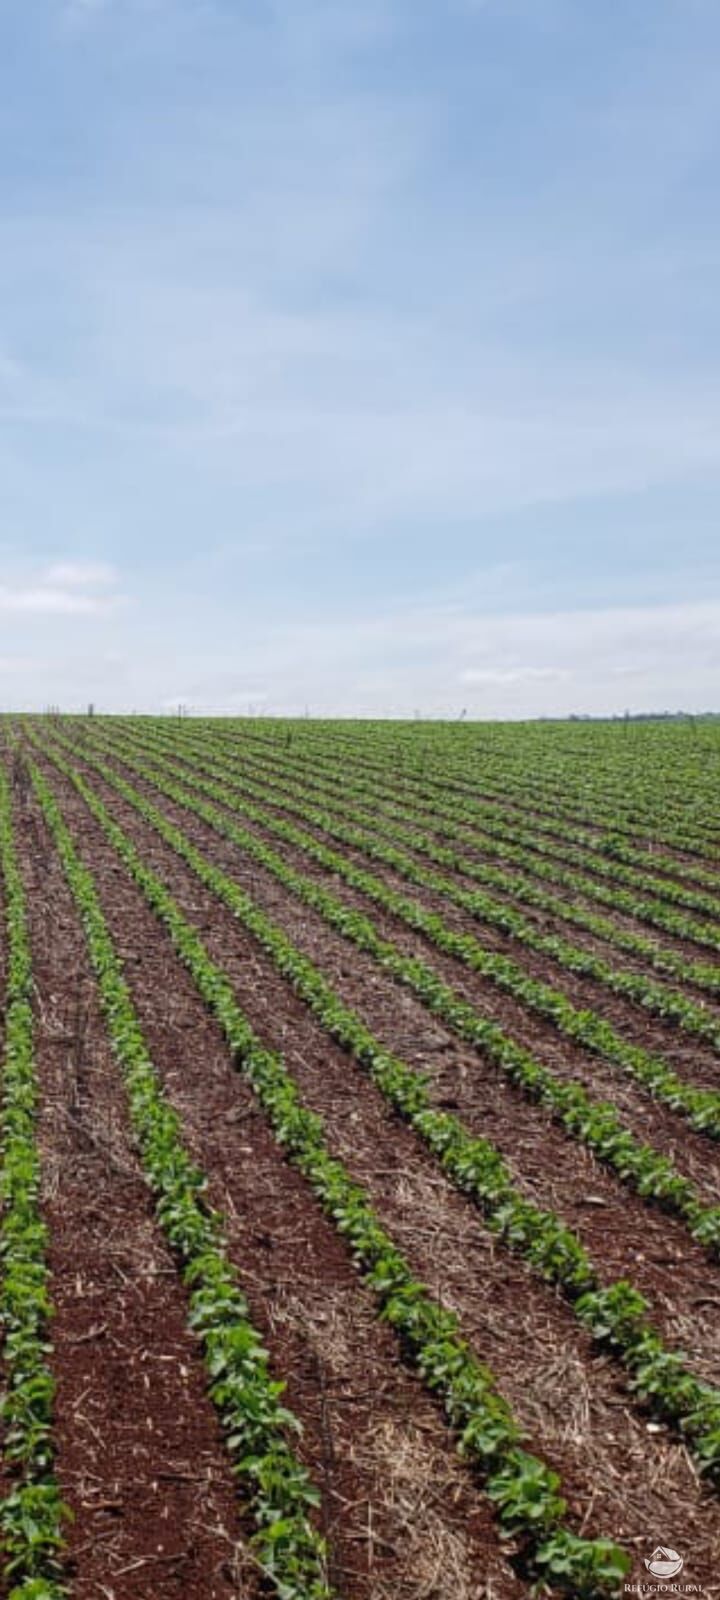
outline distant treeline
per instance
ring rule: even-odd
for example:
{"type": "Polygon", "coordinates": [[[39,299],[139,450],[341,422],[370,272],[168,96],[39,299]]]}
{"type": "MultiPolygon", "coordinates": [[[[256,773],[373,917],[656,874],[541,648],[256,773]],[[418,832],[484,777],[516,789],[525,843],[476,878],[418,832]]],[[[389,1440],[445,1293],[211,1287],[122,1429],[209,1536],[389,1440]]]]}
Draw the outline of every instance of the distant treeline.
{"type": "Polygon", "coordinates": [[[537,720],[552,720],[578,722],[609,722],[674,721],[720,720],[720,711],[691,712],[681,711],[654,711],[643,713],[644,712],[617,714],[610,716],[604,716],[582,713],[574,713],[565,718],[542,718],[537,720]]]}

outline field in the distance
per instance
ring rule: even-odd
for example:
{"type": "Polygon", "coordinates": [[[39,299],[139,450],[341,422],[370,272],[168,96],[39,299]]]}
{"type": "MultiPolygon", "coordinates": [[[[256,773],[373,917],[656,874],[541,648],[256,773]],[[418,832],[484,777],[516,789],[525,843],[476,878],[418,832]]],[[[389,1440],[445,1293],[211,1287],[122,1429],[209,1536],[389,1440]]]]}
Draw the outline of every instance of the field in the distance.
{"type": "Polygon", "coordinates": [[[4,995],[0,1183],[0,1323],[3,1333],[0,1427],[0,1596],[21,1600],[216,1600],[277,1595],[286,1600],[517,1600],[533,1592],[598,1598],[655,1581],[645,1566],[660,1545],[685,1563],[664,1579],[720,1594],[720,724],[708,722],[519,725],[7,716],[0,720],[0,981],[4,995]]]}

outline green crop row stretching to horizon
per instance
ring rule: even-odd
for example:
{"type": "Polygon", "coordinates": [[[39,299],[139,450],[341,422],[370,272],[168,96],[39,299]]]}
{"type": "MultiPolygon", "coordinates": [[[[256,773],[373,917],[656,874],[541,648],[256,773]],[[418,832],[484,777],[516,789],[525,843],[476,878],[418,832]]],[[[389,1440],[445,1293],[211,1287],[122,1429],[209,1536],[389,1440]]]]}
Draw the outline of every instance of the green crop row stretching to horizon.
{"type": "Polygon", "coordinates": [[[646,1578],[645,1561],[661,1536],[678,1548],[687,1580],[712,1592],[720,1537],[720,890],[720,726],[714,723],[496,725],[7,715],[0,720],[0,851],[4,1054],[0,1247],[0,1543],[7,1600],[166,1599],[201,1587],[204,1599],[357,1600],[518,1600],[529,1594],[603,1600],[646,1578]],[[91,1266],[86,1208],[94,1199],[71,1182],[70,1151],[92,1152],[108,1273],[91,1266]],[[127,1268],[115,1252],[126,1227],[167,1263],[127,1268]],[[119,1403],[113,1364],[133,1334],[142,1353],[119,1403]],[[166,1483],[162,1530],[142,1507],[166,1483]],[[59,1249],[59,1195],[72,1246],[59,1249]],[[225,1494],[223,1514],[207,1515],[207,1494],[225,1494]]]}

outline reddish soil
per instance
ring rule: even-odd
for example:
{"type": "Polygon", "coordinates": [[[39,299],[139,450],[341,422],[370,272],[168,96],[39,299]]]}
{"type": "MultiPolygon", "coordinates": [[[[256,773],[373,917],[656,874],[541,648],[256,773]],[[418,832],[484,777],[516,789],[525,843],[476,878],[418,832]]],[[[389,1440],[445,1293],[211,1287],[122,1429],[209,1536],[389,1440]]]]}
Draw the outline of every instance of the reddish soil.
{"type": "MultiPolygon", "coordinates": [[[[661,973],[646,959],[619,949],[610,938],[600,938],[558,913],[550,913],[524,902],[515,891],[515,879],[533,878],[532,868],[498,860],[486,849],[470,827],[463,824],[461,838],[448,834],[441,816],[416,810],[411,802],[408,808],[407,825],[433,839],[438,845],[449,846],[469,862],[487,865],[504,873],[508,880],[508,889],[498,890],[489,885],[487,893],[515,905],[522,915],[545,931],[555,933],[588,950],[595,951],[610,964],[622,964],[623,970],[632,970],[676,986],[681,980],[661,973]]],[[[562,902],[608,920],[619,930],[643,936],[682,956],[688,962],[697,961],[700,953],[696,944],[659,930],[653,925],[540,876],[536,881],[537,887],[562,902]]],[[[253,751],[252,763],[245,760],[235,770],[269,785],[263,801],[280,814],[286,811],[282,798],[283,767],[274,762],[258,762],[253,751]]],[[[407,850],[407,843],[397,838],[393,842],[391,830],[396,819],[386,813],[382,800],[376,804],[368,797],[350,799],[350,803],[361,815],[361,825],[370,827],[379,835],[407,850]]],[[[315,782],[312,774],[306,773],[301,776],[310,802],[326,805],[330,775],[324,775],[324,782],[315,782]]],[[[712,1006],[706,991],[683,978],[682,990],[701,1003],[712,1006]]],[[[471,877],[460,876],[455,879],[462,887],[483,889],[483,885],[471,877]]],[[[176,755],[173,759],[192,769],[192,759],[176,755]]],[[[294,768],[287,771],[292,782],[300,781],[300,775],[294,768]]],[[[705,951],[702,959],[710,965],[713,961],[712,952],[705,951]]],[[[433,863],[419,855],[417,859],[433,870],[433,863]]],[[[341,811],[341,819],[350,821],[345,812],[341,811]]],[[[440,873],[449,869],[438,867],[440,873]]],[[[383,789],[383,795],[393,792],[383,789]]]]}
{"type": "MultiPolygon", "coordinates": [[[[484,1571],[499,1600],[516,1600],[523,1591],[499,1550],[493,1515],[457,1458],[441,1418],[415,1378],[401,1365],[393,1335],[380,1323],[336,1233],[324,1219],[303,1180],[285,1162],[257,1110],[251,1091],[232,1069],[226,1051],[193,986],[152,917],[99,838],[83,807],[71,801],[68,807],[101,887],[143,1026],[167,1092],[182,1115],[188,1143],[210,1177],[209,1199],[225,1213],[229,1252],[236,1263],[256,1321],[267,1342],[277,1374],[287,1381],[287,1400],[305,1429],[297,1447],[323,1492],[321,1522],[329,1540],[331,1576],[344,1597],[414,1600],[427,1593],[445,1600],[474,1596],[477,1571],[484,1571]]],[[[185,1413],[175,1394],[175,1423],[184,1438],[185,1413]]],[[[129,1382],[118,1392],[125,1411],[134,1387],[129,1382]]],[[[147,1349],[162,1352],[162,1341],[147,1338],[147,1349]]],[[[64,1360],[64,1339],[56,1339],[59,1363],[64,1360]]],[[[213,1594],[201,1585],[182,1594],[213,1594]]],[[[65,1390],[58,1396],[61,1413],[68,1405],[65,1390]]],[[[76,1525],[87,1533],[84,1507],[76,1525]]]]}
{"type": "MultiPolygon", "coordinates": [[[[434,945],[339,878],[316,865],[307,855],[282,843],[258,826],[240,817],[235,820],[270,845],[300,872],[327,888],[348,907],[355,907],[370,916],[378,930],[405,954],[421,957],[484,1016],[494,1020],[560,1077],[578,1079],[594,1096],[612,1099],[635,1135],[671,1156],[685,1176],[692,1178],[710,1205],[720,1202],[720,1171],[714,1160],[707,1160],[713,1149],[706,1136],[695,1132],[676,1114],[653,1100],[636,1080],[563,1036],[550,1020],[545,1020],[454,959],[443,956],[434,945]]],[[[185,809],[164,801],[168,814],[244,884],[270,914],[289,927],[303,950],[309,937],[316,952],[336,950],[335,967],[328,970],[345,998],[354,998],[342,985],[347,977],[352,985],[360,972],[368,970],[372,986],[381,980],[375,963],[368,965],[353,945],[328,929],[321,918],[290,895],[266,870],[253,863],[185,809]]],[[[444,1065],[449,1074],[459,1059],[470,1079],[478,1074],[467,1064],[479,1061],[476,1050],[459,1045],[452,1034],[445,1030],[444,1065]]],[[[391,1005],[409,1004],[408,992],[381,975],[391,1005]]],[[[158,801],[158,791],[130,772],[139,789],[158,801]]],[[[373,864],[373,870],[387,881],[391,876],[373,864]]],[[[418,895],[407,883],[403,892],[418,895]]],[[[434,1018],[433,1027],[442,1030],[442,1024],[434,1018]]],[[[359,864],[369,864],[356,852],[359,864]]],[[[501,1075],[490,1067],[497,1080],[501,1075]]]]}
{"type": "MultiPolygon", "coordinates": [[[[457,772],[439,777],[422,771],[399,768],[394,779],[412,790],[428,790],[432,793],[454,792],[469,802],[489,803],[507,826],[532,827],[539,824],[544,838],[556,839],[562,847],[567,841],[566,825],[586,836],[588,853],[592,852],[594,840],[602,838],[608,830],[601,817],[593,821],[567,803],[565,792],[557,791],[548,796],[539,785],[539,796],[525,786],[484,789],[481,773],[476,777],[461,777],[457,772]]],[[[704,844],[682,850],[653,836],[651,819],[645,835],[638,828],[616,823],[613,817],[613,832],[617,832],[636,848],[647,855],[647,869],[643,862],[641,869],[692,886],[693,868],[718,873],[718,840],[708,834],[704,844]]],[[[385,764],[365,755],[361,758],[351,748],[348,752],[350,765],[386,776],[385,764]]],[[[705,888],[699,880],[696,887],[705,888]]]]}
{"type": "Polygon", "coordinates": [[[185,1328],[186,1302],[177,1272],[153,1219],[151,1199],[135,1158],[120,1073],[111,1056],[82,939],[63,878],[33,802],[27,799],[18,810],[17,847],[27,893],[36,993],[36,1054],[40,1093],[39,1139],[43,1168],[43,1209],[49,1229],[49,1263],[54,1306],[52,1364],[57,1384],[56,1423],[57,1471],[62,1493],[74,1516],[67,1529],[69,1574],[77,1600],[105,1595],[120,1600],[175,1600],[191,1594],[221,1600],[261,1593],[243,1537],[237,1491],[205,1384],[199,1349],[185,1328]]]}
{"type": "MultiPolygon", "coordinates": [[[[704,1325],[709,1352],[708,1374],[719,1371],[720,1343],[715,1312],[710,1305],[703,1313],[702,1300],[717,1271],[681,1223],[652,1208],[596,1162],[589,1152],[552,1123],[544,1110],[523,1100],[513,1086],[491,1068],[482,1070],[475,1050],[464,1046],[406,990],[398,989],[374,961],[343,939],[257,865],[244,859],[236,848],[190,814],[168,804],[165,808],[193,841],[257,899],[303,951],[316,962],[345,1002],[355,1007],[385,1045],[432,1076],[437,1104],[459,1110],[467,1124],[499,1146],[519,1183],[537,1202],[557,1210],[578,1232],[611,1279],[631,1270],[642,1290],[679,1304],[674,1337],[687,1344],[686,1307],[693,1306],[691,1348],[698,1348],[698,1330],[704,1325]]],[[[123,820],[137,826],[137,815],[126,809],[123,820]]],[[[158,836],[147,833],[148,849],[158,836]]]]}
{"type": "MultiPolygon", "coordinates": [[[[224,740],[226,758],[243,768],[260,764],[278,773],[284,768],[290,777],[297,776],[310,790],[314,779],[333,785],[333,774],[327,765],[327,752],[310,764],[306,752],[302,760],[266,741],[252,738],[245,731],[242,741],[224,740]]],[[[699,852],[683,852],[676,847],[659,845],[651,840],[647,845],[647,871],[662,874],[662,865],[657,862],[658,853],[668,857],[668,875],[683,884],[720,895],[720,872],[711,854],[708,859],[698,860],[699,852]],[[717,873],[717,887],[708,887],[698,875],[698,869],[717,873]]],[[[417,807],[429,807],[431,820],[428,825],[431,829],[442,830],[442,803],[440,795],[436,796],[438,810],[420,785],[407,778],[405,789],[398,789],[399,776],[376,763],[371,771],[358,771],[358,777],[367,783],[379,778],[382,797],[407,808],[410,822],[417,807]]],[[[528,827],[539,817],[544,822],[557,820],[558,810],[540,812],[536,807],[528,809],[528,827]]],[[[626,836],[635,847],[643,848],[643,841],[628,829],[613,829],[626,836]]],[[[358,767],[357,757],[351,756],[346,764],[350,773],[358,767]]],[[[583,830],[592,835],[605,831],[599,825],[595,830],[588,824],[583,830]]],[[[514,815],[523,826],[516,812],[510,811],[506,820],[511,827],[514,815]]],[[[555,833],[543,830],[543,839],[552,840],[555,833]]],[[[484,827],[482,815],[478,816],[478,826],[484,827]]],[[[474,789],[471,798],[481,798],[474,789]]],[[[559,839],[564,844],[565,836],[560,832],[559,839]]],[[[594,858],[588,850],[589,862],[594,858]]]]}
{"type": "MultiPolygon", "coordinates": [[[[504,934],[456,905],[444,895],[415,885],[382,863],[367,857],[362,851],[336,842],[330,834],[314,825],[308,825],[292,811],[292,802],[284,806],[273,792],[264,802],[272,813],[283,816],[331,848],[338,850],[349,860],[364,867],[396,891],[438,912],[452,930],[471,933],[487,949],[509,956],[533,976],[561,991],[580,1009],[588,1008],[598,1011],[631,1041],[664,1055],[680,1075],[693,1076],[693,1080],[713,1087],[720,1084],[720,1053],[713,1046],[684,1032],[670,1019],[655,1018],[641,1005],[616,994],[602,982],[573,974],[551,957],[531,950],[519,940],[504,934]]],[[[654,972],[638,958],[629,956],[587,932],[581,933],[551,914],[518,906],[518,910],[545,935],[556,933],[622,971],[636,973],[677,992],[678,982],[654,972]]],[[[401,848],[418,866],[445,879],[465,893],[483,887],[461,872],[436,865],[427,857],[388,835],[387,842],[401,848]]],[[[720,1034],[720,1006],[705,997],[699,997],[709,1019],[715,1021],[720,1034]]],[[[490,889],[488,895],[502,903],[504,897],[490,889]]],[[[382,839],[384,834],[382,821],[373,830],[382,839]]],[[[691,960],[687,944],[679,946],[691,960]]]]}
{"type": "MultiPolygon", "coordinates": [[[[418,1272],[447,1303],[455,1307],[479,1355],[488,1360],[536,1446],[559,1470],[576,1514],[642,1550],[649,1528],[683,1525],[708,1578],[719,1525],[716,1501],[699,1489],[685,1452],[663,1432],[649,1431],[642,1413],[632,1407],[621,1371],[596,1355],[568,1308],[490,1238],[471,1207],[452,1190],[416,1139],[390,1115],[372,1086],[324,1034],[238,925],[124,802],[98,782],[111,808],[175,894],[182,909],[201,929],[210,952],[229,972],[241,1004],[264,1039],[282,1049],[308,1103],[325,1115],[331,1144],[367,1186],[376,1206],[418,1272]]],[[[174,981],[159,968],[161,944],[135,889],[118,869],[116,859],[73,791],[53,777],[102,892],[113,924],[142,956],[131,974],[138,1001],[157,1014],[158,996],[174,981]]],[[[190,1049],[182,1065],[183,1113],[197,1128],[199,1114],[187,1075],[196,1052],[190,1049]]],[[[709,1322],[702,1325],[709,1345],[696,1353],[698,1364],[716,1362],[716,1341],[709,1322]]],[[[707,1269],[697,1262],[698,1287],[707,1288],[707,1269]]],[[[220,1119],[211,1111],[211,1156],[220,1119]]],[[[226,1061],[224,1084],[238,1082],[226,1061]]],[[[663,1288],[654,1295],[659,1316],[663,1309],[663,1288]]],[[[667,1261],[648,1262],[648,1279],[654,1264],[661,1271],[667,1261]]],[[[256,1133],[253,1129],[251,1149],[254,1167],[256,1133]]]]}

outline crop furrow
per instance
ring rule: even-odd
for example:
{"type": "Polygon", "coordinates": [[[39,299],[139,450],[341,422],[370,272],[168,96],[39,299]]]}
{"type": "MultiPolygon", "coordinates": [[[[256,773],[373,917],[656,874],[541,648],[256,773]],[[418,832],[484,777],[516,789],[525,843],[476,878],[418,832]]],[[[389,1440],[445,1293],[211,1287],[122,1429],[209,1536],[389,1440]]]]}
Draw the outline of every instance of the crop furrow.
{"type": "MultiPolygon", "coordinates": [[[[703,1471],[720,1474],[720,1394],[697,1382],[647,1321],[648,1305],[627,1280],[601,1287],[599,1276],[581,1242],[552,1212],[541,1211],[517,1191],[497,1149],[487,1140],[471,1136],[458,1117],[433,1110],[424,1077],[382,1047],[357,1014],[342,1004],[322,974],[254,904],[248,895],[208,861],[173,825],[152,807],[133,803],[198,876],[233,912],[270,955],[281,972],[330,1033],[372,1077],[377,1087],[432,1151],[454,1183],[478,1203],[487,1221],[510,1248],[564,1290],[582,1323],[628,1367],[634,1387],[644,1402],[665,1418],[679,1422],[703,1471]]],[[[80,794],[142,888],[140,858],[95,792],[63,758],[52,757],[80,794]]],[[[157,881],[149,874],[150,888],[157,881]]]]}
{"type": "MultiPolygon", "coordinates": [[[[237,1004],[225,974],[210,961],[197,931],[181,914],[171,895],[143,861],[117,824],[106,813],[105,830],[129,872],[170,935],[176,951],[190,971],[207,1006],[221,1026],[238,1066],[244,1071],[267,1114],[279,1143],[307,1178],[323,1206],[347,1241],[366,1281],[429,1388],[440,1397],[463,1453],[476,1464],[505,1531],[521,1542],[527,1570],[579,1597],[617,1593],[628,1559],[609,1540],[584,1538],[564,1525],[566,1509],[556,1474],[524,1448],[521,1430],[496,1387],[491,1373],[473,1357],[461,1335],[457,1318],[432,1299],[413,1276],[405,1258],[382,1227],[363,1191],[328,1149],[321,1119],[306,1109],[280,1055],[263,1048],[237,1004]]],[[[142,1083],[144,1105],[149,1090],[162,1101],[91,876],[77,853],[55,797],[36,765],[31,778],[85,923],[92,959],[107,997],[109,1019],[122,1025],[115,1047],[129,1053],[124,1062],[131,1079],[142,1083]]],[[[182,1181],[198,1210],[196,1171],[183,1170],[182,1181]]],[[[175,1127],[176,1118],[163,1103],[163,1122],[175,1127]]],[[[207,1239],[201,1239],[201,1258],[207,1255],[207,1239]]],[[[234,1431],[243,1424],[235,1417],[234,1431]]]]}
{"type": "Polygon", "coordinates": [[[2,1449],[14,1482],[0,1504],[0,1544],[4,1574],[11,1587],[11,1600],[60,1600],[67,1592],[62,1573],[63,1527],[67,1515],[55,1477],[52,1431],[55,1384],[47,1359],[52,1308],[46,1259],[47,1233],[40,1207],[41,1171],[36,1135],[38,1092],[34,1054],[33,979],[24,890],[15,851],[10,791],[5,764],[0,762],[0,854],[7,947],[5,1034],[0,1115],[0,1205],[0,1328],[2,1332],[3,1389],[0,1411],[3,1432],[2,1449]]]}
{"type": "MultiPolygon", "coordinates": [[[[201,777],[184,779],[190,789],[211,795],[226,807],[249,818],[308,855],[430,940],[434,945],[521,1002],[524,1007],[548,1019],[564,1035],[591,1050],[638,1081],[653,1097],[684,1117],[698,1131],[714,1139],[720,1138],[720,1092],[684,1083],[662,1058],[623,1038],[609,1023],[589,1009],[578,1010],[563,993],[529,975],[509,957],[486,951],[472,935],[456,932],[437,914],[392,890],[381,880],[320,843],[317,838],[228,793],[228,783],[221,787],[201,777]]],[[[329,835],[390,867],[414,885],[436,889],[446,881],[418,867],[405,853],[382,845],[363,830],[345,828],[314,808],[303,808],[303,814],[329,835]]],[[[158,766],[139,763],[124,752],[119,759],[146,779],[186,806],[189,800],[158,766]]],[[[470,911],[475,897],[456,890],[450,898],[470,911]]]]}
{"type": "Polygon", "coordinates": [[[328,1600],[324,1545],[309,1516],[320,1499],[288,1440],[298,1423],[282,1402],[283,1385],[271,1377],[268,1359],[222,1242],[222,1219],[202,1200],[206,1181],[183,1144],[178,1118],[164,1096],[133,1007],[120,958],[110,937],[91,875],[78,856],[55,798],[36,766],[31,768],[32,783],[84,927],[90,960],[96,975],[111,1042],[125,1079],[131,1116],[147,1181],[154,1195],[158,1220],[167,1240],[182,1263],[184,1281],[190,1291],[189,1323],[204,1351],[210,1395],[221,1417],[228,1451],[247,1490],[257,1527],[253,1543],[259,1563],[282,1600],[328,1600]]]}

